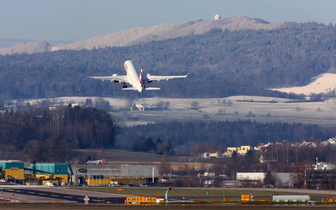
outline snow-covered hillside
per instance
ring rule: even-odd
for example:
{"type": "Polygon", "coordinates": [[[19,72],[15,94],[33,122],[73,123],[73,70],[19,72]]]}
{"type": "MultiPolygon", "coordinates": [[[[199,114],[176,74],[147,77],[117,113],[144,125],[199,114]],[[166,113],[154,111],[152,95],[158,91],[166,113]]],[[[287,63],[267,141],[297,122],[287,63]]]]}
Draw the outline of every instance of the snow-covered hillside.
{"type": "Polygon", "coordinates": [[[271,90],[277,90],[281,92],[291,93],[309,95],[312,93],[316,94],[329,92],[330,91],[336,88],[336,74],[330,73],[326,73],[314,78],[313,77],[314,81],[309,84],[305,86],[294,87],[280,88],[275,88],[271,90]]]}
{"type": "Polygon", "coordinates": [[[0,48],[0,55],[4,55],[19,54],[26,53],[30,54],[42,52],[46,52],[50,50],[50,44],[46,42],[40,41],[36,42],[25,42],[17,44],[12,47],[4,48],[0,48]]]}
{"type": "Polygon", "coordinates": [[[271,24],[261,20],[248,18],[248,17],[237,16],[215,21],[204,21],[200,20],[196,21],[191,21],[180,24],[163,24],[149,28],[138,28],[126,30],[120,32],[94,37],[88,40],[87,40],[65,45],[59,45],[51,48],[52,51],[63,49],[73,49],[77,50],[84,49],[102,48],[112,46],[128,46],[136,44],[149,42],[155,40],[162,40],[197,34],[203,34],[215,28],[233,30],[251,29],[258,30],[260,29],[269,30],[281,27],[284,23],[279,23],[271,24]]]}

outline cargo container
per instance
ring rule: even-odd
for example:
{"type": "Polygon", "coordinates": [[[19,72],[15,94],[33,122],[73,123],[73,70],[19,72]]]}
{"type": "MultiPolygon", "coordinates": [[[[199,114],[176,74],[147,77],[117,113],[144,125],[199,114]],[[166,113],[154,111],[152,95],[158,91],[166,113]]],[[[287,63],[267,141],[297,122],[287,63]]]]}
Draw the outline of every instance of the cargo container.
{"type": "Polygon", "coordinates": [[[253,195],[251,194],[242,194],[241,197],[241,201],[246,201],[244,202],[248,201],[246,202],[253,201],[253,195]]]}
{"type": "Polygon", "coordinates": [[[18,182],[20,182],[24,180],[24,163],[16,162],[1,162],[1,164],[3,176],[4,179],[13,181],[14,182],[20,181],[18,182]]]}
{"type": "MultiPolygon", "coordinates": [[[[56,175],[68,175],[68,164],[66,163],[36,163],[34,168],[34,165],[35,164],[31,164],[31,168],[34,169],[51,172],[55,174],[56,175]]],[[[37,172],[37,174],[41,174],[41,172],[37,172]]]]}
{"type": "Polygon", "coordinates": [[[1,162],[2,169],[12,169],[10,168],[24,169],[24,163],[18,162],[1,162]]]}
{"type": "Polygon", "coordinates": [[[157,201],[156,197],[147,197],[141,196],[139,197],[127,197],[126,199],[126,203],[129,204],[155,204],[157,201]]]}
{"type": "Polygon", "coordinates": [[[86,181],[87,185],[92,186],[99,186],[108,185],[112,182],[111,181],[110,179],[106,179],[102,178],[104,179],[86,179],[86,181]]]}
{"type": "Polygon", "coordinates": [[[310,200],[310,199],[309,195],[273,195],[272,200],[274,202],[306,202],[310,200]]]}

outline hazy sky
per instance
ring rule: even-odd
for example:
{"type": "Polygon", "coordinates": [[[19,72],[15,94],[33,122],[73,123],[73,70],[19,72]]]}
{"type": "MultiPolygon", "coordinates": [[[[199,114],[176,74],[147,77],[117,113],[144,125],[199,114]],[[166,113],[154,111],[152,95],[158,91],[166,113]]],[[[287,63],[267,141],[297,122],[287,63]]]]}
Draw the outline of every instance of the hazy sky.
{"type": "Polygon", "coordinates": [[[176,24],[197,19],[212,20],[215,14],[219,14],[224,18],[234,16],[247,16],[251,18],[260,18],[270,22],[304,22],[313,21],[326,24],[336,24],[336,0],[28,0],[0,0],[0,38],[23,39],[51,41],[52,40],[62,40],[75,41],[84,40],[99,35],[111,33],[131,28],[140,27],[148,27],[165,23],[171,23],[176,24]]]}

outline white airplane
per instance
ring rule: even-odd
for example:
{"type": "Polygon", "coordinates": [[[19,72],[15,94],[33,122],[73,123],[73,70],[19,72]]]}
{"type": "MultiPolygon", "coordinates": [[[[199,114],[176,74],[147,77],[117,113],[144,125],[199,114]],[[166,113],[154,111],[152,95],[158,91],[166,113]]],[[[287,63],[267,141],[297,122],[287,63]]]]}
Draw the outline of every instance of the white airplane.
{"type": "Polygon", "coordinates": [[[124,64],[125,72],[126,70],[127,75],[120,75],[114,74],[111,76],[89,76],[90,78],[103,80],[110,80],[111,82],[118,83],[123,83],[123,90],[134,90],[139,92],[143,92],[145,90],[160,90],[160,88],[156,87],[146,87],[145,83],[150,83],[153,81],[167,80],[177,78],[186,78],[189,74],[182,76],[153,76],[149,74],[147,74],[147,78],[142,78],[142,69],[141,69],[139,77],[138,75],[135,67],[132,61],[130,60],[126,60],[124,64]],[[129,83],[132,87],[128,87],[125,83],[129,83]]]}

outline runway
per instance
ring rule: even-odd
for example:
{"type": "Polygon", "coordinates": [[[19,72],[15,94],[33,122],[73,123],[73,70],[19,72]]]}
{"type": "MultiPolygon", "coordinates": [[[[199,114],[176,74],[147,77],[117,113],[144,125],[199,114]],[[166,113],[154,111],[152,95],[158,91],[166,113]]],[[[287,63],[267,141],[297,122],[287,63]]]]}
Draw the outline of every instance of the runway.
{"type": "MultiPolygon", "coordinates": [[[[13,209],[61,209],[133,209],[175,209],[173,210],[182,209],[220,209],[224,208],[229,209],[299,209],[306,208],[304,209],[317,208],[335,208],[331,205],[319,205],[315,206],[307,205],[274,205],[270,206],[266,205],[254,205],[226,204],[221,203],[211,204],[202,204],[172,203],[161,205],[134,206],[124,205],[125,198],[130,195],[117,194],[113,193],[99,192],[70,189],[63,187],[30,186],[21,185],[1,185],[0,190],[3,200],[0,204],[0,209],[4,208],[13,209]],[[87,194],[90,200],[88,205],[84,205],[84,198],[87,194]]],[[[328,192],[327,191],[307,190],[304,191],[309,194],[319,192],[323,194],[328,192]]],[[[293,191],[286,189],[277,189],[280,191],[293,191]]],[[[265,189],[266,192],[269,189],[265,189]]]]}
{"type": "Polygon", "coordinates": [[[127,195],[100,192],[86,191],[70,189],[63,187],[54,187],[36,186],[14,185],[1,185],[0,190],[2,193],[3,198],[3,202],[28,203],[84,203],[84,199],[86,195],[89,197],[89,203],[95,203],[120,204],[124,204],[124,201],[127,195]]]}

